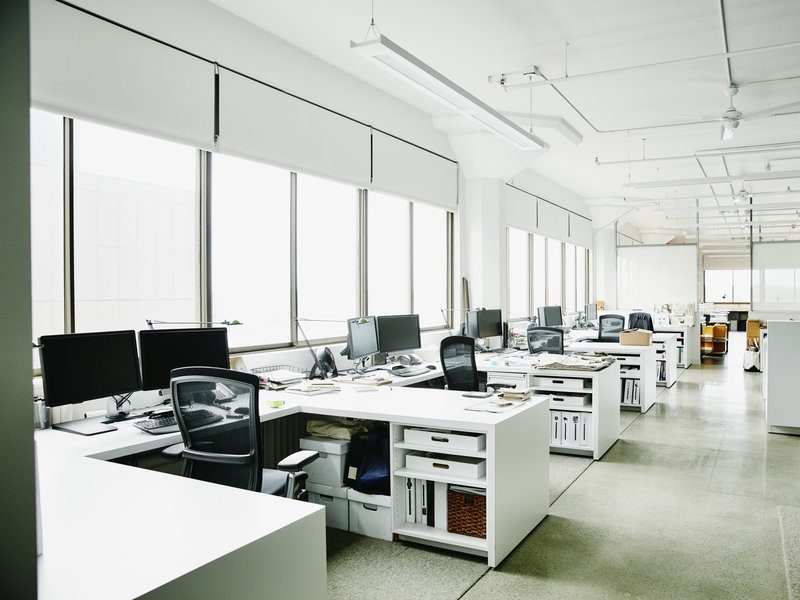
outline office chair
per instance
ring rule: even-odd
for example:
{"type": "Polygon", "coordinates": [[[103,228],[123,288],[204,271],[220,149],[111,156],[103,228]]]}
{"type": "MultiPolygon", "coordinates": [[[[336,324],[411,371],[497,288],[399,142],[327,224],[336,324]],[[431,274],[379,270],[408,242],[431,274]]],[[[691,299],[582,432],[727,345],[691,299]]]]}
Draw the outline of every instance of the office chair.
{"type": "Polygon", "coordinates": [[[619,342],[619,335],[625,326],[625,320],[624,316],[615,314],[608,314],[599,317],[598,334],[598,341],[603,342],[619,342]]]}
{"type": "Polygon", "coordinates": [[[227,369],[208,367],[182,367],[171,371],[171,390],[173,409],[185,447],[182,453],[184,459],[183,476],[219,484],[302,500],[308,498],[304,486],[308,475],[301,469],[318,458],[318,451],[299,451],[279,461],[277,470],[263,468],[261,429],[259,417],[259,381],[256,375],[227,369]],[[236,394],[236,399],[228,405],[229,411],[207,403],[218,385],[224,385],[236,394]],[[225,415],[220,419],[209,423],[208,414],[215,415],[225,415]]]}
{"type": "Polygon", "coordinates": [[[563,330],[554,328],[544,327],[529,326],[527,330],[527,337],[528,349],[530,354],[544,353],[557,354],[563,354],[564,344],[564,334],[563,330]]]}
{"type": "MultiPolygon", "coordinates": [[[[458,335],[445,338],[440,342],[440,358],[447,389],[451,390],[473,392],[480,391],[480,383],[475,358],[475,339],[471,337],[458,335]]],[[[495,390],[503,388],[513,388],[513,385],[497,383],[486,384],[495,390]]]]}
{"type": "Polygon", "coordinates": [[[628,317],[628,329],[645,329],[654,332],[654,325],[652,316],[646,312],[631,312],[628,317]]]}

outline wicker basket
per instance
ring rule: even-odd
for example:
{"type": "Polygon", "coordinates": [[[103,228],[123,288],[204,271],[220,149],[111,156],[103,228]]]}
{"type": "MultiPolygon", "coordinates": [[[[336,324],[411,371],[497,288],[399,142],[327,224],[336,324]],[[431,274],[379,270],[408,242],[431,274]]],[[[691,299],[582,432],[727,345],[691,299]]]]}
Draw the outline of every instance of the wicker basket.
{"type": "Polygon", "coordinates": [[[486,495],[469,493],[448,489],[447,508],[447,532],[485,539],[486,535],[486,495]]]}

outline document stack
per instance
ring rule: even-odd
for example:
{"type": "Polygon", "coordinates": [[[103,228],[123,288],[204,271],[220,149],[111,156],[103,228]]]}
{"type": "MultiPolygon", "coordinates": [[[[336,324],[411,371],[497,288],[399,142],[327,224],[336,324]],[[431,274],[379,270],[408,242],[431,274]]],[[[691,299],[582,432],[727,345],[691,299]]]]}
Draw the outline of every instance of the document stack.
{"type": "Polygon", "coordinates": [[[500,395],[502,399],[506,401],[517,402],[521,402],[529,400],[533,395],[533,391],[530,387],[526,389],[507,389],[502,391],[500,395]]]}

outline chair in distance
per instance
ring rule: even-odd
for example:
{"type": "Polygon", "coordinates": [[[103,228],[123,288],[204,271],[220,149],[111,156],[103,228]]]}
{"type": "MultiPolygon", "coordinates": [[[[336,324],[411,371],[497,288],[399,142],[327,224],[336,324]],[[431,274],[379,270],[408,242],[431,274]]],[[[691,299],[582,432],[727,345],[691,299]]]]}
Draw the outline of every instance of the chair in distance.
{"type": "Polygon", "coordinates": [[[564,354],[564,333],[561,329],[545,327],[529,326],[527,330],[527,339],[528,349],[530,354],[544,353],[555,354],[564,354]]]}
{"type": "Polygon", "coordinates": [[[305,485],[308,475],[301,469],[319,457],[316,451],[299,451],[281,460],[275,469],[264,469],[261,451],[261,426],[259,416],[259,381],[256,375],[227,369],[208,367],[182,367],[171,371],[171,390],[173,409],[183,441],[183,476],[263,493],[301,500],[307,500],[305,485]],[[223,384],[237,396],[229,405],[229,411],[208,403],[216,387],[223,384]],[[192,412],[210,410],[228,413],[227,417],[211,424],[192,426],[192,412]]]}
{"type": "MultiPolygon", "coordinates": [[[[480,381],[475,359],[475,338],[457,335],[444,338],[440,344],[440,358],[447,389],[468,392],[480,392],[480,381]]],[[[494,390],[503,388],[513,388],[513,385],[498,383],[490,383],[485,386],[494,390]]]]}
{"type": "Polygon", "coordinates": [[[621,315],[613,314],[599,316],[598,333],[598,341],[603,342],[619,342],[620,334],[625,327],[625,317],[621,315]]]}

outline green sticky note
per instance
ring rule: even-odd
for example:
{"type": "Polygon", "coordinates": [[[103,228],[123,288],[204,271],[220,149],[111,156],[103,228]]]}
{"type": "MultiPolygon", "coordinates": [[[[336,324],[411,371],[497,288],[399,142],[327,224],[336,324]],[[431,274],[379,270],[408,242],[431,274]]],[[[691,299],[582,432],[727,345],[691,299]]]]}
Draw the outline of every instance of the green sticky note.
{"type": "Polygon", "coordinates": [[[280,400],[274,400],[270,402],[270,408],[279,408],[284,406],[285,402],[286,401],[280,400]]]}

